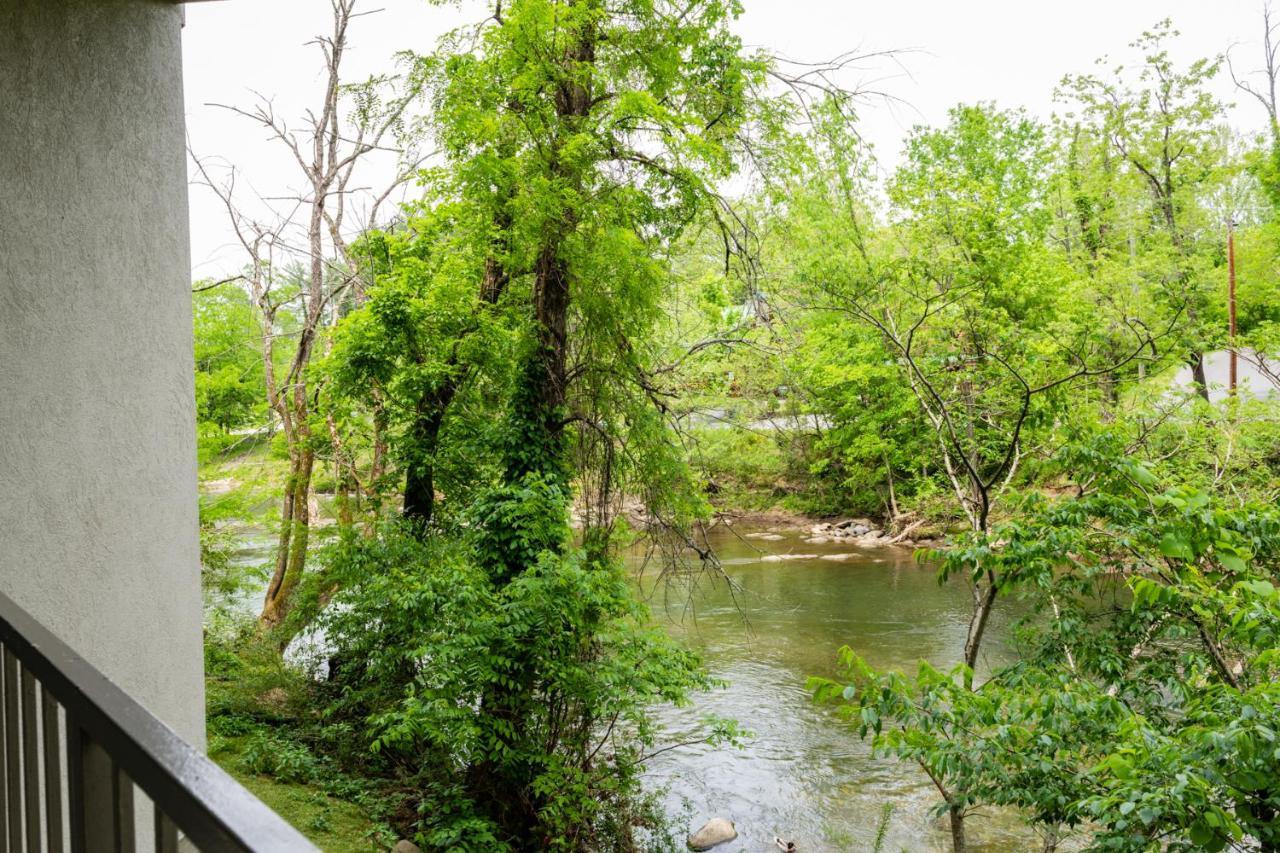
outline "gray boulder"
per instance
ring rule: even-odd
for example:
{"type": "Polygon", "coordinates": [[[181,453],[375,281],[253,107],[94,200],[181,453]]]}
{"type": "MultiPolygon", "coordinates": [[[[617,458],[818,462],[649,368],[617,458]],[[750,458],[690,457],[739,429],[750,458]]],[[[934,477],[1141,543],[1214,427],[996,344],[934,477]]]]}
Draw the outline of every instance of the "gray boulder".
{"type": "Polygon", "coordinates": [[[737,833],[734,823],[728,819],[716,817],[709,821],[696,832],[689,836],[688,845],[693,851],[704,851],[737,838],[737,833]]]}

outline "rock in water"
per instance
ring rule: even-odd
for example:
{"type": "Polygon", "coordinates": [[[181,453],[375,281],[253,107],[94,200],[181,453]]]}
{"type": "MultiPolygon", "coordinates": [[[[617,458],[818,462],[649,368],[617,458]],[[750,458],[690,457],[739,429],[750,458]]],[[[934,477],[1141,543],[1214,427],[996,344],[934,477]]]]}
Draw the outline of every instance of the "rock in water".
{"type": "Polygon", "coordinates": [[[738,836],[733,822],[724,818],[714,818],[689,837],[687,846],[696,851],[704,851],[726,842],[734,840],[738,836]]]}

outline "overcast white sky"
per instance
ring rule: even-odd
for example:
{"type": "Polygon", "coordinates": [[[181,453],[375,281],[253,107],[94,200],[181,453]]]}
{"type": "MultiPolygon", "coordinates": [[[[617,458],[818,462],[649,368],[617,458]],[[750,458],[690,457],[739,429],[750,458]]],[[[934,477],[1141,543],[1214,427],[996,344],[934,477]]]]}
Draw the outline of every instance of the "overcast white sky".
{"type": "MultiPolygon", "coordinates": [[[[1173,52],[1180,62],[1221,53],[1232,46],[1238,72],[1260,65],[1261,0],[1074,0],[1069,4],[1036,0],[745,0],[746,11],[738,26],[746,42],[799,59],[824,59],[849,50],[915,49],[903,58],[905,70],[886,64],[863,75],[906,103],[895,107],[876,105],[863,112],[863,134],[891,165],[903,136],[912,125],[941,123],[954,103],[992,100],[1005,107],[1022,106],[1045,119],[1053,113],[1052,90],[1064,74],[1092,70],[1097,57],[1128,58],[1127,44],[1161,18],[1171,17],[1182,34],[1173,52]]],[[[320,79],[315,48],[304,43],[329,27],[329,0],[224,0],[188,4],[184,41],[186,103],[190,141],[196,153],[233,163],[243,174],[241,186],[265,196],[281,195],[298,184],[289,164],[257,128],[206,103],[250,104],[255,90],[273,98],[278,114],[291,116],[315,101],[320,79]]],[[[486,3],[473,0],[439,6],[424,0],[364,0],[364,8],[383,10],[353,23],[347,79],[392,69],[396,50],[429,51],[439,34],[460,23],[481,18],[486,3]]],[[[236,270],[243,262],[232,246],[225,213],[207,189],[191,187],[191,215],[193,277],[217,276],[236,270]]],[[[1233,126],[1250,131],[1262,125],[1259,105],[1237,95],[1224,72],[1216,87],[1222,99],[1237,104],[1230,113],[1233,126]]]]}

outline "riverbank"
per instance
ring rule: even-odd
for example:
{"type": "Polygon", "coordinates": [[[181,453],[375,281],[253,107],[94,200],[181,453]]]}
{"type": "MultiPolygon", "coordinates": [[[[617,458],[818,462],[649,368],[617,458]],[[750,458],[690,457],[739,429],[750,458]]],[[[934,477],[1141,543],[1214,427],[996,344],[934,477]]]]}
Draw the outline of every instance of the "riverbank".
{"type": "Polygon", "coordinates": [[[743,533],[746,538],[764,541],[780,541],[787,534],[800,535],[805,544],[843,543],[862,548],[895,547],[910,549],[941,546],[945,541],[942,529],[939,525],[926,525],[924,521],[907,523],[895,532],[892,525],[864,517],[839,517],[821,518],[778,510],[760,512],[718,513],[714,522],[739,531],[751,531],[743,533]]]}
{"type": "MultiPolygon", "coordinates": [[[[766,514],[718,525],[708,535],[722,562],[723,577],[647,598],[658,624],[703,657],[712,675],[725,683],[685,707],[656,709],[669,743],[679,742],[708,715],[735,720],[748,735],[737,748],[697,745],[657,754],[647,773],[679,838],[720,814],[735,821],[745,849],[765,849],[775,835],[794,840],[805,850],[869,850],[883,821],[889,849],[942,851],[947,837],[930,815],[937,795],[913,765],[873,756],[835,709],[813,704],[805,680],[834,673],[837,648],[849,644],[877,666],[910,671],[922,657],[942,666],[952,664],[966,625],[967,592],[960,583],[938,584],[935,567],[900,546],[867,548],[837,539],[819,543],[801,515],[766,514]]],[[[208,666],[211,755],[326,851],[385,849],[394,843],[396,790],[353,775],[349,737],[333,736],[316,714],[324,685],[279,664],[279,657],[237,649],[233,658],[217,638],[211,638],[208,666]]],[[[973,824],[975,850],[1017,849],[1028,839],[1016,818],[1002,815],[973,824]]],[[[993,637],[1003,636],[1012,613],[1000,612],[992,622],[993,637]]],[[[644,587],[643,554],[638,550],[626,556],[644,587]]]]}
{"type": "MultiPolygon", "coordinates": [[[[948,522],[915,513],[904,513],[896,524],[883,518],[804,512],[786,507],[781,503],[762,508],[745,503],[727,501],[725,495],[717,495],[713,503],[713,513],[707,524],[708,530],[722,527],[750,533],[775,535],[807,533],[809,539],[830,539],[864,547],[894,546],[908,549],[941,546],[948,532],[948,522]]],[[[287,461],[274,453],[266,441],[244,447],[235,453],[213,459],[201,467],[199,488],[202,499],[213,500],[234,497],[240,504],[253,512],[257,523],[270,523],[287,471],[287,461]]],[[[333,487],[324,475],[317,475],[313,506],[318,526],[326,526],[335,520],[333,487]]],[[[620,511],[634,529],[643,530],[651,519],[639,501],[625,500],[620,511]]],[[[580,513],[575,506],[573,517],[576,527],[580,513]]]]}
{"type": "MultiPolygon", "coordinates": [[[[913,558],[918,541],[886,534],[872,519],[812,516],[784,509],[736,510],[721,507],[709,524],[709,538],[730,579],[748,593],[743,608],[722,600],[718,587],[691,598],[701,626],[691,631],[682,614],[651,601],[657,620],[685,642],[701,649],[730,687],[699,698],[690,713],[724,715],[757,734],[736,759],[717,756],[739,770],[724,776],[707,766],[708,786],[689,786],[688,775],[707,761],[697,748],[666,753],[654,776],[682,794],[667,803],[669,816],[683,815],[691,803],[697,812],[727,808],[752,838],[775,833],[809,839],[808,849],[861,849],[863,820],[881,820],[881,796],[870,788],[860,793],[857,808],[847,809],[824,789],[853,785],[857,777],[834,773],[819,796],[802,793],[814,781],[798,776],[805,764],[787,757],[817,748],[848,752],[857,773],[865,772],[865,752],[829,710],[813,708],[804,686],[807,676],[828,673],[838,646],[852,642],[875,655],[882,644],[899,644],[910,653],[914,643],[888,636],[865,643],[856,639],[864,629],[854,599],[879,601],[875,612],[892,613],[893,593],[885,585],[909,584],[911,601],[936,600],[944,623],[958,622],[948,595],[938,589],[933,569],[913,558]],[[774,776],[765,789],[786,789],[786,809],[777,812],[753,787],[774,776]],[[767,665],[763,633],[777,634],[783,645],[769,644],[780,659],[767,665]],[[785,710],[760,699],[769,693],[784,698],[785,710]],[[713,625],[719,640],[708,646],[705,632],[713,625]],[[829,606],[805,598],[818,589],[829,606]]],[[[214,662],[209,667],[210,755],[324,850],[386,849],[396,840],[384,805],[398,795],[392,790],[371,790],[359,778],[342,776],[326,763],[344,748],[322,741],[323,727],[308,710],[312,687],[290,674],[214,662]]],[[[262,446],[202,468],[202,499],[231,500],[252,512],[248,521],[230,525],[242,560],[267,561],[282,462],[262,446]]],[[[930,794],[899,773],[872,762],[879,778],[886,772],[914,803],[896,811],[894,837],[908,837],[900,827],[928,812],[930,794]]],[[[678,709],[665,719],[675,732],[695,727],[697,720],[678,709]]],[[[332,521],[331,497],[322,492],[316,499],[321,528],[332,521]]],[[[249,621],[260,604],[260,590],[248,592],[242,619],[249,621]]]]}

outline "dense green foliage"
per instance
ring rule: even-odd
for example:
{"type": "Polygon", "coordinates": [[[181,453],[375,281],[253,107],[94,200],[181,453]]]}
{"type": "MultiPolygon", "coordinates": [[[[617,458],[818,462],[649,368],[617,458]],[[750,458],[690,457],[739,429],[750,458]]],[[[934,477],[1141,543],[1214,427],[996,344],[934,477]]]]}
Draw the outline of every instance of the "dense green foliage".
{"type": "Polygon", "coordinates": [[[422,173],[426,196],[397,231],[368,235],[353,254],[367,260],[370,287],[337,326],[326,363],[333,414],[347,431],[377,428],[402,476],[370,485],[403,496],[403,520],[389,525],[368,519],[369,538],[348,534],[315,581],[327,640],[335,650],[333,718],[351,721],[377,756],[366,772],[413,775],[420,837],[428,843],[495,849],[630,849],[659,827],[639,783],[643,749],[656,737],[646,715],[654,702],[680,702],[709,684],[695,660],[648,626],[614,555],[615,504],[632,484],[646,483],[651,507],[675,525],[687,524],[702,507],[647,382],[653,357],[647,333],[660,315],[668,274],[661,247],[718,203],[712,187],[735,167],[730,148],[748,113],[747,88],[758,72],[726,29],[735,9],[713,1],[689,7],[524,0],[506,5],[470,51],[458,48],[471,30],[448,37],[439,52],[416,60],[434,100],[429,129],[442,148],[443,165],[422,173]],[[581,548],[574,548],[568,515],[576,491],[591,496],[581,548]]]}
{"type": "Polygon", "coordinates": [[[370,746],[365,770],[388,775],[419,792],[424,841],[433,846],[496,849],[512,843],[490,819],[489,781],[475,774],[518,773],[527,780],[524,795],[537,803],[537,834],[526,842],[541,849],[628,849],[634,829],[662,830],[664,823],[637,786],[644,752],[657,736],[646,713],[653,702],[685,702],[690,692],[710,686],[693,656],[675,647],[660,628],[651,627],[618,569],[591,565],[581,552],[542,557],[508,585],[494,586],[463,539],[436,536],[426,540],[387,530],[376,541],[344,551],[334,568],[342,589],[320,623],[338,651],[332,719],[351,720],[356,738],[370,746]],[[518,715],[474,712],[476,703],[500,695],[510,708],[509,690],[518,684],[531,698],[518,715]]]}
{"type": "MultiPolygon", "coordinates": [[[[397,222],[352,239],[332,274],[350,279],[304,368],[306,423],[288,453],[324,469],[289,505],[309,521],[332,514],[333,534],[293,543],[316,557],[288,593],[282,625],[211,633],[212,729],[244,769],[365,803],[384,832],[440,848],[610,850],[671,847],[670,827],[644,777],[646,757],[667,738],[650,717],[657,703],[685,704],[715,684],[637,600],[618,555],[634,534],[663,545],[668,570],[718,566],[700,531],[714,513],[775,509],[869,516],[900,538],[929,541],[943,581],[969,585],[973,612],[953,670],[923,662],[914,674],[874,671],[857,648],[841,651],[839,676],[811,683],[878,750],[916,763],[937,791],[957,852],[966,849],[965,817],[986,805],[1018,810],[1054,846],[1069,833],[1098,849],[1280,849],[1280,692],[1276,686],[1280,624],[1280,403],[1209,387],[1206,354],[1233,345],[1280,389],[1276,138],[1234,139],[1209,88],[1219,62],[1173,63],[1168,23],[1140,36],[1133,64],[1064,79],[1052,123],[986,102],[955,106],[942,126],[914,128],[897,167],[886,176],[859,138],[854,95],[745,50],[733,32],[736,2],[515,0],[407,62],[431,109],[411,132],[439,149],[397,222]],[[1015,597],[1022,609],[1008,665],[982,665],[990,614],[1015,597]],[[308,678],[278,659],[280,645],[319,632],[326,660],[308,678]],[[1240,295],[1237,339],[1226,332],[1226,222],[1234,220],[1240,295]]],[[[288,333],[295,287],[268,316],[233,283],[196,293],[197,394],[205,459],[236,444],[231,432],[267,422],[263,341],[288,333]]],[[[240,592],[230,522],[262,510],[237,491],[204,502],[206,587],[226,600],[240,592]]],[[[734,725],[710,719],[693,741],[733,741],[734,725]]]]}
{"type": "MultiPolygon", "coordinates": [[[[916,675],[874,671],[853,648],[841,652],[843,677],[812,682],[818,698],[842,704],[877,748],[917,763],[936,787],[958,851],[966,848],[965,816],[985,805],[1016,807],[1041,830],[1049,850],[1066,834],[1084,834],[1098,850],[1274,848],[1280,831],[1274,664],[1278,573],[1274,404],[1232,399],[1211,406],[1203,354],[1226,343],[1223,233],[1227,217],[1246,219],[1259,204],[1227,151],[1220,107],[1204,89],[1216,62],[1176,68],[1166,52],[1167,24],[1134,43],[1142,57],[1132,82],[1124,71],[1067,79],[1060,94],[1070,109],[1052,131],[986,107],[958,108],[946,130],[918,130],[888,188],[891,220],[852,228],[857,204],[813,240],[817,267],[798,269],[854,341],[871,332],[928,422],[907,436],[932,435],[943,471],[971,531],[937,553],[943,579],[961,577],[974,590],[974,608],[961,666],[948,673],[923,663],[916,675]],[[987,618],[1001,599],[1017,596],[1031,612],[1015,635],[1015,661],[992,672],[977,672],[987,618]],[[1191,387],[1166,390],[1157,378],[1186,365],[1191,387]],[[849,248],[828,251],[841,232],[849,248]]],[[[904,481],[880,430],[884,477],[904,481]]],[[[1246,224],[1242,270],[1251,265],[1249,241],[1270,226],[1246,224]]],[[[826,196],[851,184],[829,178],[818,187],[826,196]]],[[[1241,333],[1267,327],[1247,317],[1241,333]]]]}
{"type": "Polygon", "coordinates": [[[923,664],[915,678],[869,670],[852,650],[842,652],[850,682],[822,682],[820,696],[850,698],[864,734],[873,733],[878,746],[917,762],[945,789],[949,805],[967,810],[985,802],[1018,806],[1052,830],[1090,825],[1101,849],[1143,850],[1164,843],[1221,849],[1247,836],[1273,845],[1280,830],[1275,786],[1280,758],[1271,728],[1279,713],[1274,664],[1280,605],[1275,585],[1280,579],[1280,517],[1271,508],[1225,501],[1188,482],[1170,486],[1145,466],[1119,455],[1121,443],[1106,435],[1063,456],[1085,485],[1078,496],[1059,501],[1030,498],[1015,520],[999,525],[990,536],[977,536],[945,554],[944,573],[995,572],[1003,594],[1020,594],[1033,607],[1019,634],[1020,659],[973,690],[962,688],[967,673],[947,675],[923,664]]]}
{"type": "Polygon", "coordinates": [[[197,416],[202,450],[205,454],[224,449],[229,442],[228,433],[235,428],[258,423],[264,419],[266,406],[263,397],[263,365],[259,337],[259,322],[248,295],[241,289],[222,285],[194,295],[195,373],[197,416]]]}

